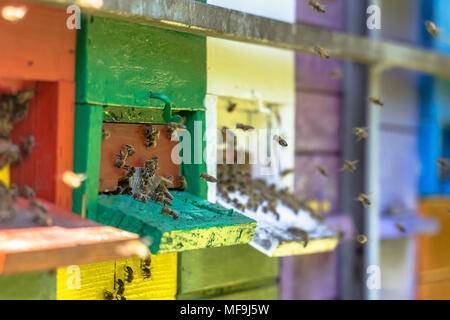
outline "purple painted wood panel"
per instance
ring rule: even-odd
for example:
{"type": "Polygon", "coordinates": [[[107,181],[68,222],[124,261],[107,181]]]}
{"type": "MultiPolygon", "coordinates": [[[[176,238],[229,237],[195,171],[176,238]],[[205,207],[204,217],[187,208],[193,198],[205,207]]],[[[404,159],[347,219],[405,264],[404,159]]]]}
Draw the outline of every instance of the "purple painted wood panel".
{"type": "Polygon", "coordinates": [[[295,62],[296,64],[296,83],[297,87],[306,90],[310,89],[317,90],[331,91],[332,92],[339,93],[342,89],[342,78],[333,78],[330,74],[334,71],[339,71],[343,73],[342,60],[331,58],[325,61],[319,56],[308,53],[296,52],[295,62]]]}
{"type": "Polygon", "coordinates": [[[308,4],[308,0],[297,0],[296,13],[296,18],[298,23],[302,23],[314,25],[332,29],[337,30],[343,30],[345,25],[344,23],[345,11],[345,0],[318,0],[326,9],[326,13],[321,13],[317,12],[311,8],[308,4]]]}
{"type": "Polygon", "coordinates": [[[329,201],[331,206],[331,212],[335,212],[339,210],[339,205],[338,198],[339,194],[338,189],[338,180],[340,171],[339,156],[317,155],[297,155],[295,161],[295,178],[294,182],[295,192],[297,194],[302,198],[308,201],[329,201]],[[318,165],[322,167],[326,170],[328,177],[322,176],[317,170],[318,165]]]}
{"type": "Polygon", "coordinates": [[[335,151],[339,150],[339,146],[340,108],[341,100],[338,96],[332,95],[325,95],[315,94],[297,91],[296,98],[296,151],[335,151]]]}

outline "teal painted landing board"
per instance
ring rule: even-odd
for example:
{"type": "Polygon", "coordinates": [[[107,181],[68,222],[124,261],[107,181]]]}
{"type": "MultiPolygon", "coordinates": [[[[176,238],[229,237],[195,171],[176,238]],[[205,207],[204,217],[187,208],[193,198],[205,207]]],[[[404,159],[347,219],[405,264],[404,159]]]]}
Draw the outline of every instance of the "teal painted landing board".
{"type": "Polygon", "coordinates": [[[204,248],[217,247],[247,243],[252,240],[256,226],[255,221],[238,213],[209,202],[184,191],[171,191],[174,197],[171,208],[180,214],[176,221],[170,216],[166,217],[161,214],[161,205],[151,201],[144,203],[134,200],[131,196],[121,195],[112,196],[102,195],[98,197],[97,221],[101,223],[139,234],[143,236],[148,236],[153,240],[150,249],[153,254],[158,254],[204,248]]]}

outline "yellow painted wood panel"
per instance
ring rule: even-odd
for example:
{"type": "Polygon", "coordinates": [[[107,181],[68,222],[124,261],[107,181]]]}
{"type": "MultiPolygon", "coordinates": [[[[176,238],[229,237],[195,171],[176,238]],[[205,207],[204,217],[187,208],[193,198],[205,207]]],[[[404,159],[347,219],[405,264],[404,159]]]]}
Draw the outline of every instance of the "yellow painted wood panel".
{"type": "Polygon", "coordinates": [[[2,181],[7,186],[11,185],[10,184],[10,173],[9,166],[7,166],[0,170],[0,181],[2,181]]]}
{"type": "Polygon", "coordinates": [[[80,289],[71,288],[74,283],[72,277],[75,274],[66,268],[59,268],[57,272],[57,300],[104,300],[104,289],[114,292],[114,279],[122,279],[125,284],[125,290],[124,295],[127,300],[171,300],[175,298],[177,282],[177,253],[151,255],[151,277],[145,280],[141,272],[141,261],[138,257],[98,263],[80,266],[80,289]],[[125,266],[131,267],[134,272],[134,280],[130,283],[126,282],[125,266]]]}

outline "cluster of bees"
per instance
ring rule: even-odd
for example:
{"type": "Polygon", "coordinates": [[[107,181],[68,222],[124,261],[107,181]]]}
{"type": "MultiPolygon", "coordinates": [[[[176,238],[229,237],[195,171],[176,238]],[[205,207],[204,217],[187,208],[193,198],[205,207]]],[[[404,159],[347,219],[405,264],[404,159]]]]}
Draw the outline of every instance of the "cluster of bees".
{"type": "MultiPolygon", "coordinates": [[[[124,275],[123,279],[121,278],[116,279],[116,272],[114,275],[114,291],[112,292],[106,289],[105,288],[103,294],[105,300],[126,300],[125,293],[125,283],[131,284],[135,277],[135,273],[132,267],[125,265],[124,268],[124,275]]],[[[151,279],[151,270],[150,266],[151,264],[151,257],[149,254],[145,259],[141,259],[140,264],[141,274],[144,279],[151,279]]]]}
{"type": "MultiPolygon", "coordinates": [[[[30,100],[34,95],[34,90],[21,90],[16,95],[10,94],[3,95],[0,105],[0,170],[10,164],[19,164],[22,160],[22,158],[30,155],[35,144],[35,140],[33,136],[29,135],[23,138],[20,146],[16,145],[11,142],[11,134],[14,124],[24,119],[28,112],[30,105],[30,100]]],[[[49,226],[53,223],[51,218],[48,214],[48,209],[36,200],[34,190],[27,186],[22,187],[20,191],[18,186],[13,184],[8,188],[4,183],[0,181],[0,222],[8,222],[13,220],[16,214],[13,205],[19,196],[23,196],[29,200],[28,212],[32,214],[32,221],[41,226],[49,226]]]]}

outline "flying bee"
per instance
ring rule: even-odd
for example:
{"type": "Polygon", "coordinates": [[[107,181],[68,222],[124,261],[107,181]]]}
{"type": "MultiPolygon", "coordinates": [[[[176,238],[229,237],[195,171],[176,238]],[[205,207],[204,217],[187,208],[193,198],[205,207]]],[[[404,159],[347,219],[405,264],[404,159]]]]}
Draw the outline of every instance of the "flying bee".
{"type": "Polygon", "coordinates": [[[130,283],[133,281],[134,277],[134,272],[132,268],[128,266],[124,266],[126,276],[126,280],[129,284],[130,283]]]}
{"type": "Polygon", "coordinates": [[[352,133],[357,137],[356,141],[361,141],[363,139],[368,138],[368,134],[365,129],[365,128],[358,127],[354,127],[352,130],[352,133]]]}
{"type": "Polygon", "coordinates": [[[28,199],[34,199],[35,197],[35,193],[33,189],[26,185],[21,189],[20,193],[22,196],[28,199]]]}
{"type": "Polygon", "coordinates": [[[290,227],[286,230],[289,232],[293,234],[302,238],[304,242],[304,247],[306,247],[310,240],[308,232],[300,228],[296,227],[290,227]]]}
{"type": "Polygon", "coordinates": [[[324,48],[320,46],[316,46],[315,45],[314,50],[318,56],[319,55],[321,58],[325,59],[329,59],[330,57],[328,53],[325,48],[324,48]]]}
{"type": "Polygon", "coordinates": [[[382,107],[383,105],[384,107],[384,102],[380,99],[375,97],[371,97],[367,100],[372,103],[382,107]]]}
{"type": "Polygon", "coordinates": [[[185,189],[187,187],[187,183],[186,178],[182,175],[178,175],[177,178],[178,185],[178,189],[185,189]]]}
{"type": "Polygon", "coordinates": [[[442,158],[438,158],[440,159],[437,159],[437,163],[441,168],[442,169],[446,171],[449,169],[449,164],[447,160],[442,158]]]}
{"type": "Polygon", "coordinates": [[[327,177],[328,177],[328,174],[326,170],[322,166],[318,166],[317,169],[317,170],[322,176],[327,177]]]}
{"type": "Polygon", "coordinates": [[[231,113],[232,112],[234,111],[237,105],[237,103],[232,103],[234,102],[230,101],[229,100],[227,108],[227,112],[231,113]]]}
{"type": "Polygon", "coordinates": [[[247,125],[239,123],[237,124],[236,125],[236,129],[242,129],[243,131],[254,130],[254,127],[250,125],[247,125]]]}
{"type": "Polygon", "coordinates": [[[125,149],[126,149],[127,156],[133,156],[135,153],[135,148],[131,145],[125,145],[125,149]]]}
{"type": "Polygon", "coordinates": [[[368,240],[367,236],[363,234],[359,234],[358,236],[357,234],[356,240],[361,244],[363,244],[367,242],[368,240]]]}
{"type": "Polygon", "coordinates": [[[273,139],[281,145],[281,146],[286,147],[288,146],[288,144],[285,139],[284,139],[281,137],[277,135],[274,135],[273,139]]]}
{"type": "Polygon", "coordinates": [[[330,73],[330,77],[334,79],[338,79],[342,78],[342,72],[339,70],[335,70],[330,73]]]}
{"type": "Polygon", "coordinates": [[[114,298],[114,294],[111,292],[105,289],[104,288],[104,293],[103,295],[105,300],[113,300],[114,298]]]}
{"type": "Polygon", "coordinates": [[[110,137],[110,132],[106,130],[103,128],[102,129],[102,139],[105,140],[109,139],[110,137]]]}
{"type": "Polygon", "coordinates": [[[81,173],[78,173],[78,174],[71,171],[65,171],[63,174],[62,179],[65,184],[72,188],[78,188],[80,187],[82,182],[87,178],[85,174],[81,173]]]}
{"type": "Polygon", "coordinates": [[[402,224],[398,223],[395,224],[396,229],[400,231],[400,232],[404,234],[406,233],[406,229],[402,224]]]}
{"type": "Polygon", "coordinates": [[[368,195],[361,193],[357,198],[357,200],[361,202],[364,208],[366,208],[366,207],[371,205],[371,202],[368,196],[368,195]]]}
{"type": "Polygon", "coordinates": [[[208,182],[215,183],[218,181],[216,178],[206,173],[201,173],[200,176],[200,178],[208,182]]]}
{"type": "Polygon", "coordinates": [[[358,160],[351,161],[349,160],[345,160],[343,166],[340,170],[341,171],[347,170],[353,173],[355,172],[357,168],[356,167],[357,162],[358,164],[358,160]]]}
{"type": "Polygon", "coordinates": [[[126,177],[129,178],[133,177],[134,176],[136,172],[136,168],[132,166],[127,166],[126,168],[127,170],[126,177]]]}
{"type": "Polygon", "coordinates": [[[174,220],[177,220],[179,215],[178,214],[177,212],[169,208],[164,206],[161,210],[161,214],[165,216],[172,216],[174,220]]]}
{"type": "Polygon", "coordinates": [[[116,293],[118,295],[123,296],[125,289],[125,285],[122,279],[118,278],[120,279],[117,279],[117,283],[116,281],[118,288],[117,286],[116,293]]]}
{"type": "Polygon", "coordinates": [[[425,25],[426,29],[433,37],[437,37],[438,35],[438,33],[441,28],[438,28],[434,22],[430,21],[425,21],[425,25]]]}
{"type": "Polygon", "coordinates": [[[22,143],[21,148],[22,146],[23,153],[27,156],[30,154],[35,144],[35,141],[34,136],[30,135],[28,135],[24,140],[22,143]]]}
{"type": "Polygon", "coordinates": [[[286,169],[280,172],[280,176],[283,177],[287,176],[288,175],[293,173],[294,171],[294,169],[290,168],[292,169],[286,169]]]}
{"type": "Polygon", "coordinates": [[[324,7],[316,0],[309,0],[308,4],[311,8],[320,13],[325,13],[326,11],[324,7]]]}
{"type": "Polygon", "coordinates": [[[114,166],[117,168],[122,168],[126,165],[126,161],[128,156],[128,152],[126,151],[125,153],[122,149],[118,155],[116,155],[116,158],[114,162],[114,166]]]}

